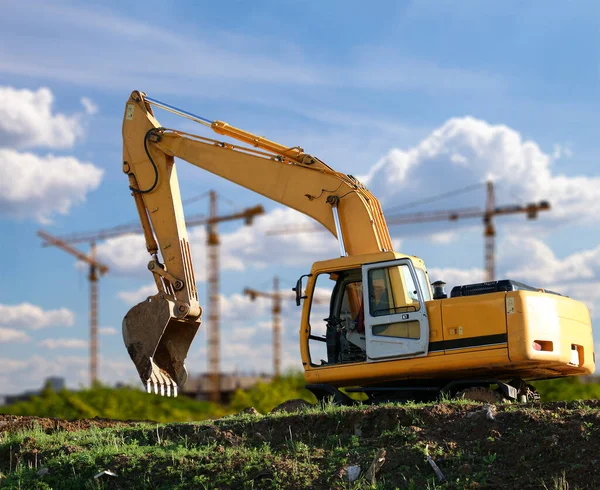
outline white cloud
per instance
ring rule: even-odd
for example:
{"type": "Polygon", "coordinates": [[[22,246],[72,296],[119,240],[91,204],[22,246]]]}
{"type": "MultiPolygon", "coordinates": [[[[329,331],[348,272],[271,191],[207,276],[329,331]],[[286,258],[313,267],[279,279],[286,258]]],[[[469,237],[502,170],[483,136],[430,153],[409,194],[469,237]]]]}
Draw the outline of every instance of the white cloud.
{"type": "Polygon", "coordinates": [[[220,295],[220,300],[221,318],[222,324],[234,325],[235,324],[241,324],[249,322],[252,324],[259,318],[270,310],[272,304],[272,300],[258,296],[255,300],[251,300],[248,296],[236,293],[229,296],[220,295]]]}
{"type": "MultiPolygon", "coordinates": [[[[64,378],[68,386],[73,388],[89,385],[89,358],[86,354],[81,356],[69,355],[58,355],[52,358],[48,350],[43,356],[35,355],[28,358],[14,359],[4,357],[0,359],[0,393],[7,393],[16,394],[28,390],[38,390],[42,388],[45,379],[51,376],[64,378]]],[[[134,364],[125,356],[112,356],[108,359],[101,355],[98,363],[99,369],[98,374],[102,382],[112,386],[117,382],[131,382],[138,387],[139,381],[134,364]]]]}
{"type": "Polygon", "coordinates": [[[140,234],[129,234],[118,237],[109,239],[98,245],[96,252],[98,260],[109,266],[111,273],[135,275],[143,277],[151,278],[151,274],[146,267],[151,258],[146,249],[144,237],[140,234]]]}
{"type": "Polygon", "coordinates": [[[68,349],[78,349],[87,348],[89,345],[88,341],[83,339],[69,338],[64,338],[56,339],[52,338],[48,338],[39,342],[38,345],[41,347],[51,349],[65,348],[68,349]]]}
{"type": "MultiPolygon", "coordinates": [[[[537,238],[517,236],[509,236],[500,243],[498,258],[499,277],[518,281],[531,286],[551,290],[585,303],[593,315],[600,311],[600,246],[593,249],[579,251],[562,258],[556,256],[554,251],[546,244],[537,238]]],[[[477,268],[464,269],[452,268],[432,268],[428,270],[431,281],[444,280],[447,284],[447,294],[454,286],[475,283],[484,281],[484,270],[477,268]]]]}
{"type": "Polygon", "coordinates": [[[90,98],[86,97],[82,97],[81,102],[83,106],[86,113],[86,114],[91,115],[95,115],[98,111],[98,107],[90,98]]]}
{"type": "Polygon", "coordinates": [[[0,373],[5,374],[9,374],[21,369],[27,366],[28,362],[26,360],[18,359],[0,358],[0,373]]]}
{"type": "Polygon", "coordinates": [[[145,285],[135,290],[121,291],[116,294],[124,303],[133,305],[143,301],[149,296],[156,295],[158,291],[155,283],[150,283],[152,284],[145,285]]]}
{"type": "Polygon", "coordinates": [[[32,338],[26,333],[21,330],[14,329],[8,328],[0,327],[0,342],[4,343],[17,342],[28,342],[32,338]]]}
{"type": "Polygon", "coordinates": [[[540,285],[543,287],[582,302],[588,307],[592,316],[596,316],[600,310],[600,280],[597,279],[592,281],[577,281],[569,283],[552,283],[540,285]]]}
{"type": "Polygon", "coordinates": [[[272,211],[257,218],[252,226],[241,226],[236,231],[222,235],[222,243],[230,269],[244,270],[248,267],[265,267],[270,264],[275,263],[285,266],[302,266],[308,268],[315,261],[338,256],[339,250],[337,239],[328,232],[318,233],[306,233],[268,236],[266,232],[282,226],[300,226],[306,224],[315,224],[315,221],[296,211],[288,208],[277,208],[272,211]]]}
{"type": "Polygon", "coordinates": [[[530,237],[510,236],[502,242],[500,260],[506,270],[506,277],[524,282],[532,286],[549,289],[581,301],[585,303],[594,315],[599,311],[600,301],[600,246],[590,249],[578,251],[565,257],[558,257],[550,247],[540,240],[530,237]]]}
{"type": "Polygon", "coordinates": [[[258,329],[254,325],[249,327],[237,327],[233,329],[233,337],[239,342],[244,342],[249,340],[256,339],[258,329]]]}
{"type": "Polygon", "coordinates": [[[11,149],[0,149],[0,213],[19,219],[32,217],[40,221],[47,221],[54,213],[67,214],[72,205],[84,201],[87,193],[99,187],[103,171],[90,163],[84,163],[73,157],[61,157],[50,155],[43,157],[30,153],[21,153],[11,149]]]}
{"type": "Polygon", "coordinates": [[[453,287],[457,286],[482,282],[484,281],[484,271],[479,268],[462,269],[454,268],[429,268],[428,273],[431,283],[441,280],[447,284],[446,291],[449,297],[453,287]]]}
{"type": "Polygon", "coordinates": [[[64,377],[73,384],[87,381],[87,369],[90,359],[86,356],[60,356],[56,358],[51,358],[47,355],[34,355],[28,358],[17,359],[5,358],[0,359],[0,373],[10,375],[1,379],[0,392],[17,394],[27,390],[37,390],[42,388],[45,379],[52,376],[64,377]]]}
{"type": "Polygon", "coordinates": [[[434,233],[429,236],[430,241],[437,244],[447,244],[452,242],[456,240],[458,236],[458,233],[453,231],[446,232],[442,232],[434,233]]]}
{"type": "Polygon", "coordinates": [[[38,306],[27,303],[22,303],[17,305],[6,305],[0,304],[0,326],[11,328],[37,330],[48,327],[61,326],[72,326],[74,323],[74,315],[70,310],[63,308],[52,310],[44,310],[38,306]]]}
{"type": "MultiPolygon", "coordinates": [[[[220,295],[220,302],[221,318],[222,322],[233,323],[246,321],[264,314],[271,305],[271,300],[261,297],[256,298],[253,302],[248,296],[239,293],[235,293],[230,296],[220,295]]],[[[132,305],[140,302],[149,296],[157,293],[156,285],[153,283],[141,287],[136,290],[119,292],[118,296],[124,303],[132,305]]],[[[204,320],[208,319],[206,305],[202,305],[205,309],[204,320]]]]}
{"type": "Polygon", "coordinates": [[[99,334],[102,335],[115,335],[117,334],[117,330],[113,327],[112,327],[106,326],[108,327],[100,327],[98,330],[99,334]]]}
{"type": "Polygon", "coordinates": [[[62,148],[69,148],[73,146],[77,138],[83,133],[81,115],[76,114],[71,116],[53,112],[53,107],[54,96],[48,88],[41,88],[35,91],[25,89],[19,90],[12,87],[0,86],[0,147],[21,148],[37,147],[62,148]]]}
{"type": "Polygon", "coordinates": [[[554,252],[543,241],[530,237],[509,236],[502,243],[500,256],[504,264],[510,264],[507,274],[512,277],[526,279],[537,285],[563,283],[579,280],[593,280],[600,277],[600,245],[592,249],[579,251],[563,258],[557,258],[554,252]]]}
{"type": "MultiPolygon", "coordinates": [[[[597,189],[600,185],[600,177],[568,176],[554,173],[552,167],[554,157],[543,152],[535,142],[523,139],[520,133],[504,125],[493,125],[472,117],[452,118],[414,147],[406,150],[393,148],[377,162],[363,179],[370,189],[381,201],[385,209],[412,201],[436,196],[445,192],[492,178],[497,182],[497,193],[515,200],[513,196],[519,196],[527,201],[550,200],[553,209],[543,214],[543,222],[570,221],[597,221],[600,214],[600,202],[597,198],[597,189]]],[[[483,208],[483,191],[474,198],[472,194],[454,197],[451,205],[445,203],[445,207],[455,208],[473,204],[476,197],[478,207],[483,208]]]]}

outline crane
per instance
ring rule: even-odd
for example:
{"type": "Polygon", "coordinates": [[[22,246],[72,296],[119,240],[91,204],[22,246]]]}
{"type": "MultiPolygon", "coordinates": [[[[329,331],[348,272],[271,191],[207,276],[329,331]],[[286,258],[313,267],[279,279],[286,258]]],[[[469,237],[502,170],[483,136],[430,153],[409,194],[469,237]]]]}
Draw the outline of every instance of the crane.
{"type": "Polygon", "coordinates": [[[75,248],[65,241],[40,229],[37,233],[47,244],[55,246],[68,253],[74,256],[79,260],[89,265],[89,272],[88,279],[90,283],[90,310],[89,314],[90,324],[90,387],[94,384],[97,379],[97,360],[98,346],[97,342],[98,332],[98,282],[99,276],[106,274],[109,269],[106,265],[98,261],[95,256],[96,252],[95,242],[91,241],[90,251],[87,255],[75,248]]]}
{"type": "MultiPolygon", "coordinates": [[[[484,257],[485,282],[492,282],[495,277],[495,244],[496,230],[494,222],[494,216],[524,213],[528,219],[535,219],[540,211],[549,211],[551,207],[549,201],[530,202],[523,205],[519,204],[496,206],[494,185],[491,180],[486,183],[487,191],[485,211],[474,208],[464,208],[452,210],[447,210],[390,215],[386,218],[388,225],[402,225],[441,221],[453,221],[470,218],[482,218],[484,229],[484,257]]],[[[267,230],[266,235],[274,235],[292,233],[312,232],[325,231],[320,227],[312,225],[297,225],[267,230]]]]}
{"type": "MultiPolygon", "coordinates": [[[[281,317],[282,307],[282,299],[291,300],[295,300],[295,294],[283,294],[279,288],[279,278],[275,275],[273,279],[273,290],[270,292],[266,292],[247,287],[243,290],[243,294],[247,296],[253,301],[260,297],[267,298],[272,300],[272,327],[273,337],[272,341],[273,347],[273,372],[275,377],[279,377],[281,373],[281,329],[282,321],[281,317]]],[[[313,304],[325,304],[328,302],[327,298],[313,297],[313,304]]]]}
{"type": "MultiPolygon", "coordinates": [[[[220,216],[216,214],[216,193],[210,190],[211,202],[211,212],[209,218],[201,214],[192,215],[185,221],[188,227],[206,225],[209,265],[209,311],[211,315],[209,319],[210,324],[215,326],[209,332],[209,348],[210,356],[209,373],[219,373],[219,300],[218,279],[219,275],[218,250],[219,241],[216,232],[216,224],[237,220],[244,220],[247,225],[251,224],[254,217],[264,213],[264,208],[260,205],[245,208],[240,211],[220,216]]],[[[62,235],[55,237],[43,231],[37,232],[45,241],[43,247],[57,246],[73,254],[80,254],[79,259],[91,263],[83,256],[95,261],[96,245],[97,241],[113,238],[129,234],[142,234],[143,230],[139,223],[129,223],[117,226],[62,235]],[[68,244],[90,242],[90,255],[86,256],[68,244]]],[[[97,372],[97,318],[98,312],[97,289],[97,270],[103,274],[108,271],[108,267],[103,265],[104,270],[99,267],[90,266],[90,278],[92,299],[90,306],[90,375],[92,382],[96,380],[97,372]]],[[[219,391],[218,377],[215,385],[213,380],[212,398],[218,397],[219,391]]]]}
{"type": "MultiPolygon", "coordinates": [[[[114,238],[128,234],[143,234],[143,229],[139,223],[129,223],[95,230],[82,231],[58,236],[59,239],[70,244],[77,243],[90,243],[111,238],[114,238]]],[[[203,214],[195,214],[186,218],[186,226],[191,227],[209,225],[217,220],[219,222],[233,221],[240,219],[245,220],[250,216],[255,216],[264,213],[264,208],[260,205],[243,209],[242,211],[215,217],[207,217],[203,214]]],[[[43,247],[52,246],[52,243],[44,242],[43,247]]]]}
{"type": "MultiPolygon", "coordinates": [[[[282,294],[279,290],[279,280],[278,276],[274,276],[273,283],[273,292],[264,292],[249,288],[244,289],[243,294],[249,296],[253,301],[258,297],[263,297],[272,299],[272,319],[273,341],[273,373],[276,378],[280,376],[281,372],[281,312],[282,294]]],[[[294,295],[289,295],[289,299],[294,299],[294,295]]]]}
{"type": "Polygon", "coordinates": [[[209,399],[215,403],[220,401],[220,378],[221,374],[220,363],[220,288],[219,281],[220,275],[219,250],[220,240],[217,227],[218,223],[239,219],[243,219],[246,225],[252,224],[254,217],[264,213],[263,207],[259,205],[245,210],[241,213],[237,213],[232,215],[218,216],[217,209],[217,193],[211,189],[209,193],[210,211],[207,221],[207,242],[208,286],[207,292],[208,300],[208,326],[207,330],[208,358],[208,373],[210,382],[209,399]]]}

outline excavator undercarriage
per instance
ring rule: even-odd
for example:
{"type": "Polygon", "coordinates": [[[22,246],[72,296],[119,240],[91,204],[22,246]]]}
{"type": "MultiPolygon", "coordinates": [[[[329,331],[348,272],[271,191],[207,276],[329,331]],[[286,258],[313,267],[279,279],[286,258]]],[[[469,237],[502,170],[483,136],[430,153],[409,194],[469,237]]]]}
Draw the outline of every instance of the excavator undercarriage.
{"type": "Polygon", "coordinates": [[[410,381],[403,383],[390,383],[365,387],[349,387],[341,389],[325,384],[309,384],[305,387],[313,393],[319,402],[331,402],[342,405],[363,404],[376,404],[392,402],[430,402],[451,399],[462,399],[490,403],[513,402],[528,403],[540,400],[539,394],[535,388],[520,378],[516,378],[508,382],[492,379],[431,380],[410,381]],[[363,395],[357,398],[352,395],[363,395]]]}

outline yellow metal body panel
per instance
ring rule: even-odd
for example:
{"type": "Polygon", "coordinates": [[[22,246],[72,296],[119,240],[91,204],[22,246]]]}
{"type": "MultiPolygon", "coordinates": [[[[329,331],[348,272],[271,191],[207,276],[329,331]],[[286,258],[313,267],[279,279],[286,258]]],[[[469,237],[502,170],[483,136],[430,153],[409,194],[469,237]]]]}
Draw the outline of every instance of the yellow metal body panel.
{"type": "Polygon", "coordinates": [[[447,345],[447,350],[452,350],[463,347],[467,340],[476,337],[488,337],[506,334],[507,329],[506,322],[505,293],[495,293],[482,295],[453,298],[442,300],[442,316],[443,322],[440,328],[443,333],[443,338],[447,345]]]}
{"type": "Polygon", "coordinates": [[[386,382],[416,379],[490,379],[509,380],[516,377],[530,380],[561,376],[592,374],[594,370],[594,349],[589,311],[582,303],[569,298],[540,292],[514,291],[430,301],[426,303],[430,329],[430,351],[427,356],[384,361],[322,366],[311,365],[308,349],[308,308],[303,312],[301,334],[301,350],[307,383],[323,383],[339,386],[370,385],[386,382]],[[535,340],[551,342],[554,348],[551,352],[535,350],[533,344],[535,340]],[[577,345],[577,357],[572,352],[572,345],[577,345]]]}
{"type": "Polygon", "coordinates": [[[583,303],[569,298],[555,295],[523,291],[507,293],[507,302],[513,312],[507,314],[509,350],[511,363],[526,366],[530,377],[542,377],[578,374],[592,374],[595,368],[593,335],[589,310],[583,303]],[[577,351],[578,366],[569,365],[573,357],[573,345],[577,351]],[[552,350],[535,350],[534,343],[546,346],[552,350]]]}

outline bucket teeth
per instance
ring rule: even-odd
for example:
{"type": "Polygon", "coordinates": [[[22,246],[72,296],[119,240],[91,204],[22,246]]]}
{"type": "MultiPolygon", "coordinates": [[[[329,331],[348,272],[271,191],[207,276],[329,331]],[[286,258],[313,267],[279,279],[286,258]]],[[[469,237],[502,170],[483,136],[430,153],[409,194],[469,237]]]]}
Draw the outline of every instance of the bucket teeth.
{"type": "Polygon", "coordinates": [[[167,397],[174,396],[172,397],[177,397],[177,385],[176,383],[167,372],[162,369],[156,364],[152,358],[150,358],[151,370],[148,378],[146,381],[147,392],[152,393],[159,394],[159,390],[161,396],[165,396],[165,391],[167,397]]]}

